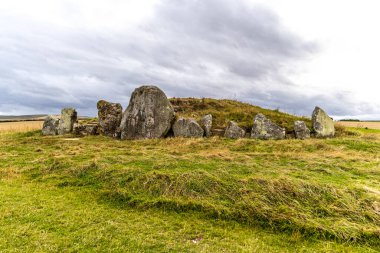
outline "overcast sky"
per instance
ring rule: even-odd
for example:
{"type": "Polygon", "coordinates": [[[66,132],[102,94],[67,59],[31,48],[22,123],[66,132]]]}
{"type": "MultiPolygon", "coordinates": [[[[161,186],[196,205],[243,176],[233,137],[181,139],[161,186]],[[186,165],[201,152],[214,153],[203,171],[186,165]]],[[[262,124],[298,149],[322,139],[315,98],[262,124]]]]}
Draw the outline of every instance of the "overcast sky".
{"type": "Polygon", "coordinates": [[[320,106],[337,119],[342,118],[380,119],[380,76],[378,72],[380,65],[379,0],[158,0],[1,0],[0,5],[0,114],[34,114],[38,113],[59,114],[61,107],[76,107],[80,115],[96,115],[96,101],[103,99],[120,103],[126,108],[132,90],[143,84],[153,84],[159,86],[169,97],[209,97],[235,99],[300,115],[310,115],[315,105],[320,106]]]}

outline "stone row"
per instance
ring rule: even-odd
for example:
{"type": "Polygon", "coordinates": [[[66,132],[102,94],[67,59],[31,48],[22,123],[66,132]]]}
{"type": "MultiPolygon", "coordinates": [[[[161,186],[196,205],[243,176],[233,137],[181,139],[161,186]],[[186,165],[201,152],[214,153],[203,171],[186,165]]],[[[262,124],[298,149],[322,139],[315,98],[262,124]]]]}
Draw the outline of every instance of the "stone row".
{"type": "MultiPolygon", "coordinates": [[[[101,99],[97,104],[98,114],[98,123],[79,124],[77,120],[77,112],[72,108],[66,108],[62,110],[60,118],[51,116],[47,117],[44,123],[42,131],[43,135],[60,135],[70,133],[74,133],[78,135],[94,135],[99,134],[124,140],[127,139],[149,139],[166,137],[171,135],[175,137],[189,137],[198,138],[211,136],[212,120],[212,115],[205,115],[200,121],[200,125],[195,119],[187,118],[183,118],[175,119],[175,113],[171,104],[162,90],[155,86],[141,86],[133,91],[128,107],[127,107],[123,114],[122,107],[119,103],[111,103],[101,99]]],[[[262,114],[260,113],[255,116],[249,138],[268,140],[272,139],[276,140],[285,139],[286,135],[285,128],[280,127],[262,114]]],[[[321,108],[316,107],[312,115],[313,133],[315,137],[331,137],[335,136],[334,122],[321,108]]],[[[236,139],[246,137],[247,135],[245,130],[238,126],[236,122],[230,121],[227,126],[224,132],[224,137],[236,139]]],[[[304,121],[294,121],[294,136],[298,139],[307,139],[311,137],[311,132],[307,127],[304,121]]]]}

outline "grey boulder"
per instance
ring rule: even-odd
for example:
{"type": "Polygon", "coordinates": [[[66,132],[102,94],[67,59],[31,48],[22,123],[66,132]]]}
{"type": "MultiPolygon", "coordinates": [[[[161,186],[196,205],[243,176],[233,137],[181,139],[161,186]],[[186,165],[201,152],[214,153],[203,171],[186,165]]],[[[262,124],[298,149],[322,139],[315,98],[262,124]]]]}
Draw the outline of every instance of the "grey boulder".
{"type": "Polygon", "coordinates": [[[302,139],[302,140],[310,138],[310,131],[306,125],[304,121],[295,121],[294,123],[294,127],[295,137],[298,139],[302,139]]]}
{"type": "Polygon", "coordinates": [[[77,118],[77,113],[75,109],[73,108],[63,108],[61,112],[61,117],[59,123],[58,130],[58,134],[60,135],[70,133],[73,131],[73,126],[75,122],[76,124],[77,118]]]}
{"type": "Polygon", "coordinates": [[[315,135],[315,137],[323,138],[330,137],[334,137],[335,133],[334,121],[329,116],[324,110],[316,106],[312,114],[312,122],[313,128],[315,135]]]}
{"type": "Polygon", "coordinates": [[[225,130],[224,137],[229,138],[237,139],[239,138],[243,138],[245,135],[245,130],[239,127],[236,122],[230,121],[228,124],[226,129],[225,130]]]}
{"type": "Polygon", "coordinates": [[[205,136],[208,137],[212,136],[211,135],[212,121],[213,119],[211,114],[209,114],[202,117],[201,122],[201,127],[203,128],[205,136]]]}
{"type": "Polygon", "coordinates": [[[97,133],[98,128],[98,124],[95,124],[91,123],[85,124],[75,123],[73,127],[73,133],[80,136],[96,135],[97,133]]]}
{"type": "Polygon", "coordinates": [[[44,121],[42,130],[42,134],[45,135],[58,135],[58,128],[60,119],[57,117],[52,116],[48,116],[44,121]]]}
{"type": "Polygon", "coordinates": [[[251,138],[262,139],[274,139],[278,140],[280,139],[284,139],[286,133],[284,128],[282,128],[274,123],[269,119],[268,119],[262,114],[260,113],[255,116],[253,125],[251,133],[251,138]]]}
{"type": "Polygon", "coordinates": [[[117,103],[111,103],[104,100],[100,100],[97,104],[98,113],[99,127],[99,132],[104,135],[111,137],[117,137],[118,128],[119,128],[121,122],[122,116],[122,108],[121,104],[117,103]]]}
{"type": "Polygon", "coordinates": [[[175,137],[186,137],[199,138],[203,137],[204,133],[204,131],[200,125],[193,119],[189,119],[179,118],[173,125],[173,132],[175,137]]]}
{"type": "Polygon", "coordinates": [[[129,104],[127,108],[123,114],[120,126],[121,135],[121,139],[151,139],[164,137],[170,129],[175,115],[173,108],[166,96],[164,92],[155,86],[142,86],[136,89],[135,89],[131,96],[129,104]]]}

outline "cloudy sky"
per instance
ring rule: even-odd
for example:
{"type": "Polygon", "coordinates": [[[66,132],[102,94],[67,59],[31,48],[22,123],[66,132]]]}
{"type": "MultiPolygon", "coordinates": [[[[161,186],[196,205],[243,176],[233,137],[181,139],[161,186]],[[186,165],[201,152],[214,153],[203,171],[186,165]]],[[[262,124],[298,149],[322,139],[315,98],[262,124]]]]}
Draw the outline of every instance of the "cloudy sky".
{"type": "Polygon", "coordinates": [[[61,107],[75,106],[81,115],[96,115],[96,101],[103,99],[121,103],[125,108],[128,104],[130,93],[141,84],[154,84],[160,87],[171,97],[210,97],[235,99],[300,115],[310,115],[315,105],[319,105],[336,118],[351,117],[365,119],[380,119],[380,76],[377,71],[380,66],[379,0],[373,0],[159,0],[1,0],[0,5],[0,114],[12,114],[59,113],[61,107]]]}

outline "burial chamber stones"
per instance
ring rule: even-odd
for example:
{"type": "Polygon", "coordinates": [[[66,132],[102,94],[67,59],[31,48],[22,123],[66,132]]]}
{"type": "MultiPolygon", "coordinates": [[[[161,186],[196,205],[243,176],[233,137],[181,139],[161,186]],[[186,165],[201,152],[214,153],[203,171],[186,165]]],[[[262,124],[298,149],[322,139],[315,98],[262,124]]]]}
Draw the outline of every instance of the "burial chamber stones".
{"type": "Polygon", "coordinates": [[[122,108],[121,104],[108,102],[104,100],[100,100],[97,104],[98,113],[99,129],[100,134],[111,137],[117,137],[118,135],[118,130],[121,123],[122,115],[122,108]]]}
{"type": "Polygon", "coordinates": [[[255,116],[253,125],[251,133],[251,138],[260,139],[274,139],[278,140],[280,139],[284,139],[286,133],[284,128],[282,128],[274,123],[269,119],[264,116],[264,115],[260,113],[255,116]]]}
{"type": "Polygon", "coordinates": [[[324,110],[316,106],[312,114],[312,123],[315,136],[315,137],[319,138],[334,137],[335,133],[334,121],[329,116],[324,110]]]}
{"type": "Polygon", "coordinates": [[[43,124],[42,133],[44,135],[61,135],[65,134],[70,133],[73,131],[73,127],[77,120],[77,113],[75,109],[73,108],[66,108],[62,109],[60,118],[52,116],[48,116],[45,120],[43,124]]]}
{"type": "Polygon", "coordinates": [[[204,133],[204,131],[200,125],[193,119],[191,119],[179,118],[173,125],[173,132],[175,137],[188,137],[199,138],[203,137],[204,133]]]}
{"type": "Polygon", "coordinates": [[[170,129],[175,116],[174,110],[164,92],[155,86],[142,86],[136,89],[135,89],[131,96],[129,104],[127,108],[123,114],[120,126],[121,135],[121,139],[148,139],[165,137],[170,129]]]}

